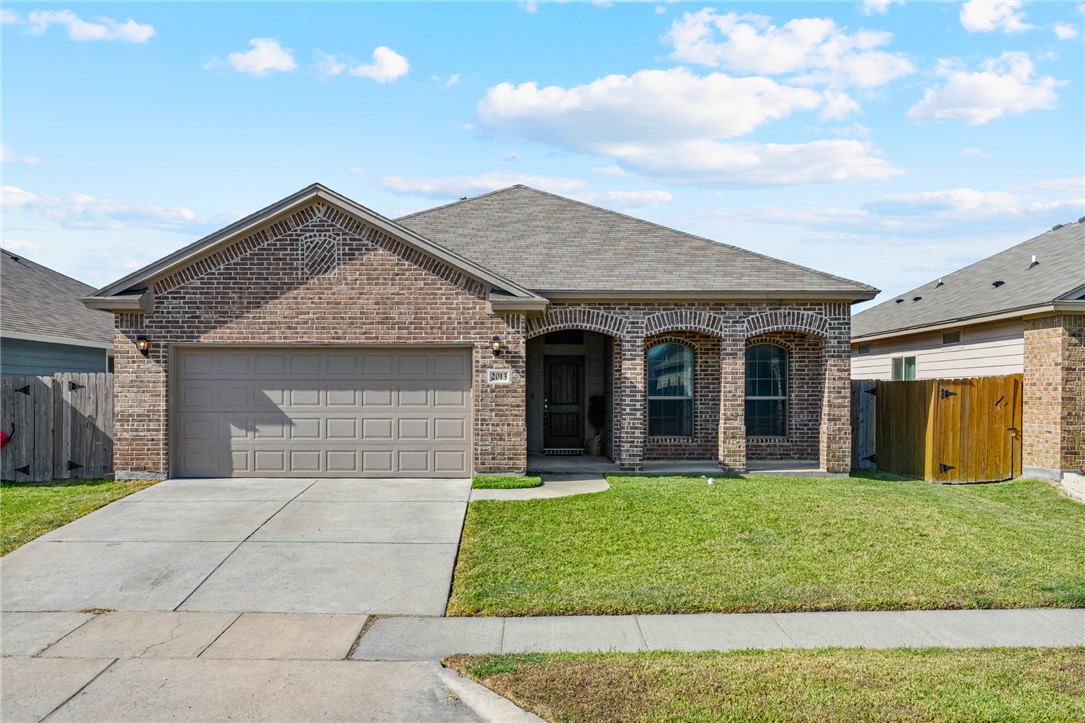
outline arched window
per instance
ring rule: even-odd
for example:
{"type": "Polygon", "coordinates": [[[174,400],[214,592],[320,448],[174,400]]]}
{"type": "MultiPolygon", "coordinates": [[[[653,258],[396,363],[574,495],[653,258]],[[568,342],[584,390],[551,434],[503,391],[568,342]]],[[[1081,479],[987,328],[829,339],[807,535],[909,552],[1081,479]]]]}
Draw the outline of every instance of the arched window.
{"type": "Polygon", "coordinates": [[[693,436],[693,349],[681,344],[665,343],[650,347],[647,356],[648,413],[648,436],[693,436]]]}
{"type": "Polygon", "coordinates": [[[787,350],[774,344],[763,343],[749,346],[746,351],[745,410],[747,436],[787,436],[788,371],[788,355],[787,350]]]}

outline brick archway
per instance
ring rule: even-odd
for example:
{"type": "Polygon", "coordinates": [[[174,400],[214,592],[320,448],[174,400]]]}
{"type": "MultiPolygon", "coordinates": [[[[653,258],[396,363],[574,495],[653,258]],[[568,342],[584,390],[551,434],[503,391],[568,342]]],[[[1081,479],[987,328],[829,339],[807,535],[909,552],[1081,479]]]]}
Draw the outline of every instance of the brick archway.
{"type": "Polygon", "coordinates": [[[718,314],[701,310],[689,309],[678,309],[653,314],[645,318],[645,335],[650,336],[673,331],[693,331],[705,333],[714,336],[725,336],[728,323],[727,319],[718,314]]]}
{"type": "Polygon", "coordinates": [[[810,312],[791,310],[779,310],[758,314],[744,319],[745,334],[747,338],[782,331],[793,331],[808,334],[822,338],[826,338],[828,334],[829,319],[823,315],[810,312]]]}
{"type": "Polygon", "coordinates": [[[628,322],[623,318],[609,312],[583,307],[559,307],[550,311],[541,317],[528,319],[525,338],[530,339],[554,331],[569,329],[581,329],[596,332],[619,339],[623,338],[627,330],[628,322]]]}

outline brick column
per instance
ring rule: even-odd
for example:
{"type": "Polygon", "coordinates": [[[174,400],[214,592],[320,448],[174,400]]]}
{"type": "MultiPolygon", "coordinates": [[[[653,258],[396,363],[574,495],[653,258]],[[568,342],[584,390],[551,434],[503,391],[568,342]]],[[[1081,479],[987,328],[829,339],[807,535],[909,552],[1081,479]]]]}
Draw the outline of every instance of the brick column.
{"type": "Polygon", "coordinates": [[[1085,465],[1085,314],[1064,314],[1025,320],[1022,432],[1022,463],[1024,474],[1058,478],[1064,470],[1076,470],[1085,465]]]}
{"type": "Polygon", "coordinates": [[[745,336],[741,325],[735,325],[734,329],[720,339],[720,403],[718,427],[718,461],[722,471],[743,474],[746,470],[745,392],[745,336]]]}
{"type": "Polygon", "coordinates": [[[168,347],[160,336],[147,329],[145,316],[135,314],[120,314],[117,318],[114,346],[114,403],[113,466],[117,479],[159,479],[167,476],[168,467],[167,376],[168,347]],[[153,342],[148,356],[142,356],[135,346],[137,336],[146,336],[153,342]]]}
{"type": "Polygon", "coordinates": [[[619,432],[616,441],[620,469],[628,471],[640,471],[643,467],[646,426],[645,350],[642,320],[635,324],[631,324],[627,334],[615,348],[615,359],[616,419],[619,423],[619,432]]]}
{"type": "Polygon", "coordinates": [[[837,473],[850,473],[851,453],[850,401],[850,322],[846,319],[841,322],[834,320],[830,325],[829,334],[822,343],[823,384],[819,440],[821,468],[826,472],[837,473]]]}

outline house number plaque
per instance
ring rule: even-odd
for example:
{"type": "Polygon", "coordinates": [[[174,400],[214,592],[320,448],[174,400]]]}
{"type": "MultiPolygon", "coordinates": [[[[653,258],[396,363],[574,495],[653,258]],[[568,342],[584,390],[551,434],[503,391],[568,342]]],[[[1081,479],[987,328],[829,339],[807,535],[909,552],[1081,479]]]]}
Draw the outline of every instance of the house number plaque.
{"type": "Polygon", "coordinates": [[[491,384],[511,384],[511,370],[507,369],[487,369],[486,383],[491,384]]]}

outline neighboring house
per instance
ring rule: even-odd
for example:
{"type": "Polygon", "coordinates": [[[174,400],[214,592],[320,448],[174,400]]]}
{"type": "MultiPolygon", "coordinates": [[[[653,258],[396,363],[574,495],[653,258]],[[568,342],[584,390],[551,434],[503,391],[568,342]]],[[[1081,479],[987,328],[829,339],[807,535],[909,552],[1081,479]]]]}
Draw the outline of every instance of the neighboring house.
{"type": "Polygon", "coordinates": [[[856,379],[919,379],[988,376],[1024,373],[1022,460],[1025,474],[1059,477],[1063,471],[1085,467],[1085,218],[1062,226],[857,314],[852,323],[852,377],[856,379]]]}
{"type": "Polygon", "coordinates": [[[0,375],[51,375],[58,372],[109,372],[114,338],[113,315],[86,308],[79,299],[95,291],[92,287],[29,260],[21,255],[0,249],[0,375]]]}
{"type": "Polygon", "coordinates": [[[465,476],[475,472],[526,470],[528,453],[579,453],[594,434],[586,413],[593,396],[604,397],[603,449],[624,469],[638,470],[646,459],[715,459],[724,470],[745,471],[750,460],[818,460],[825,471],[848,472],[850,304],[878,293],[867,286],[519,185],[392,221],[316,183],[101,290],[84,303],[117,313],[115,467],[119,476],[465,476]]]}

